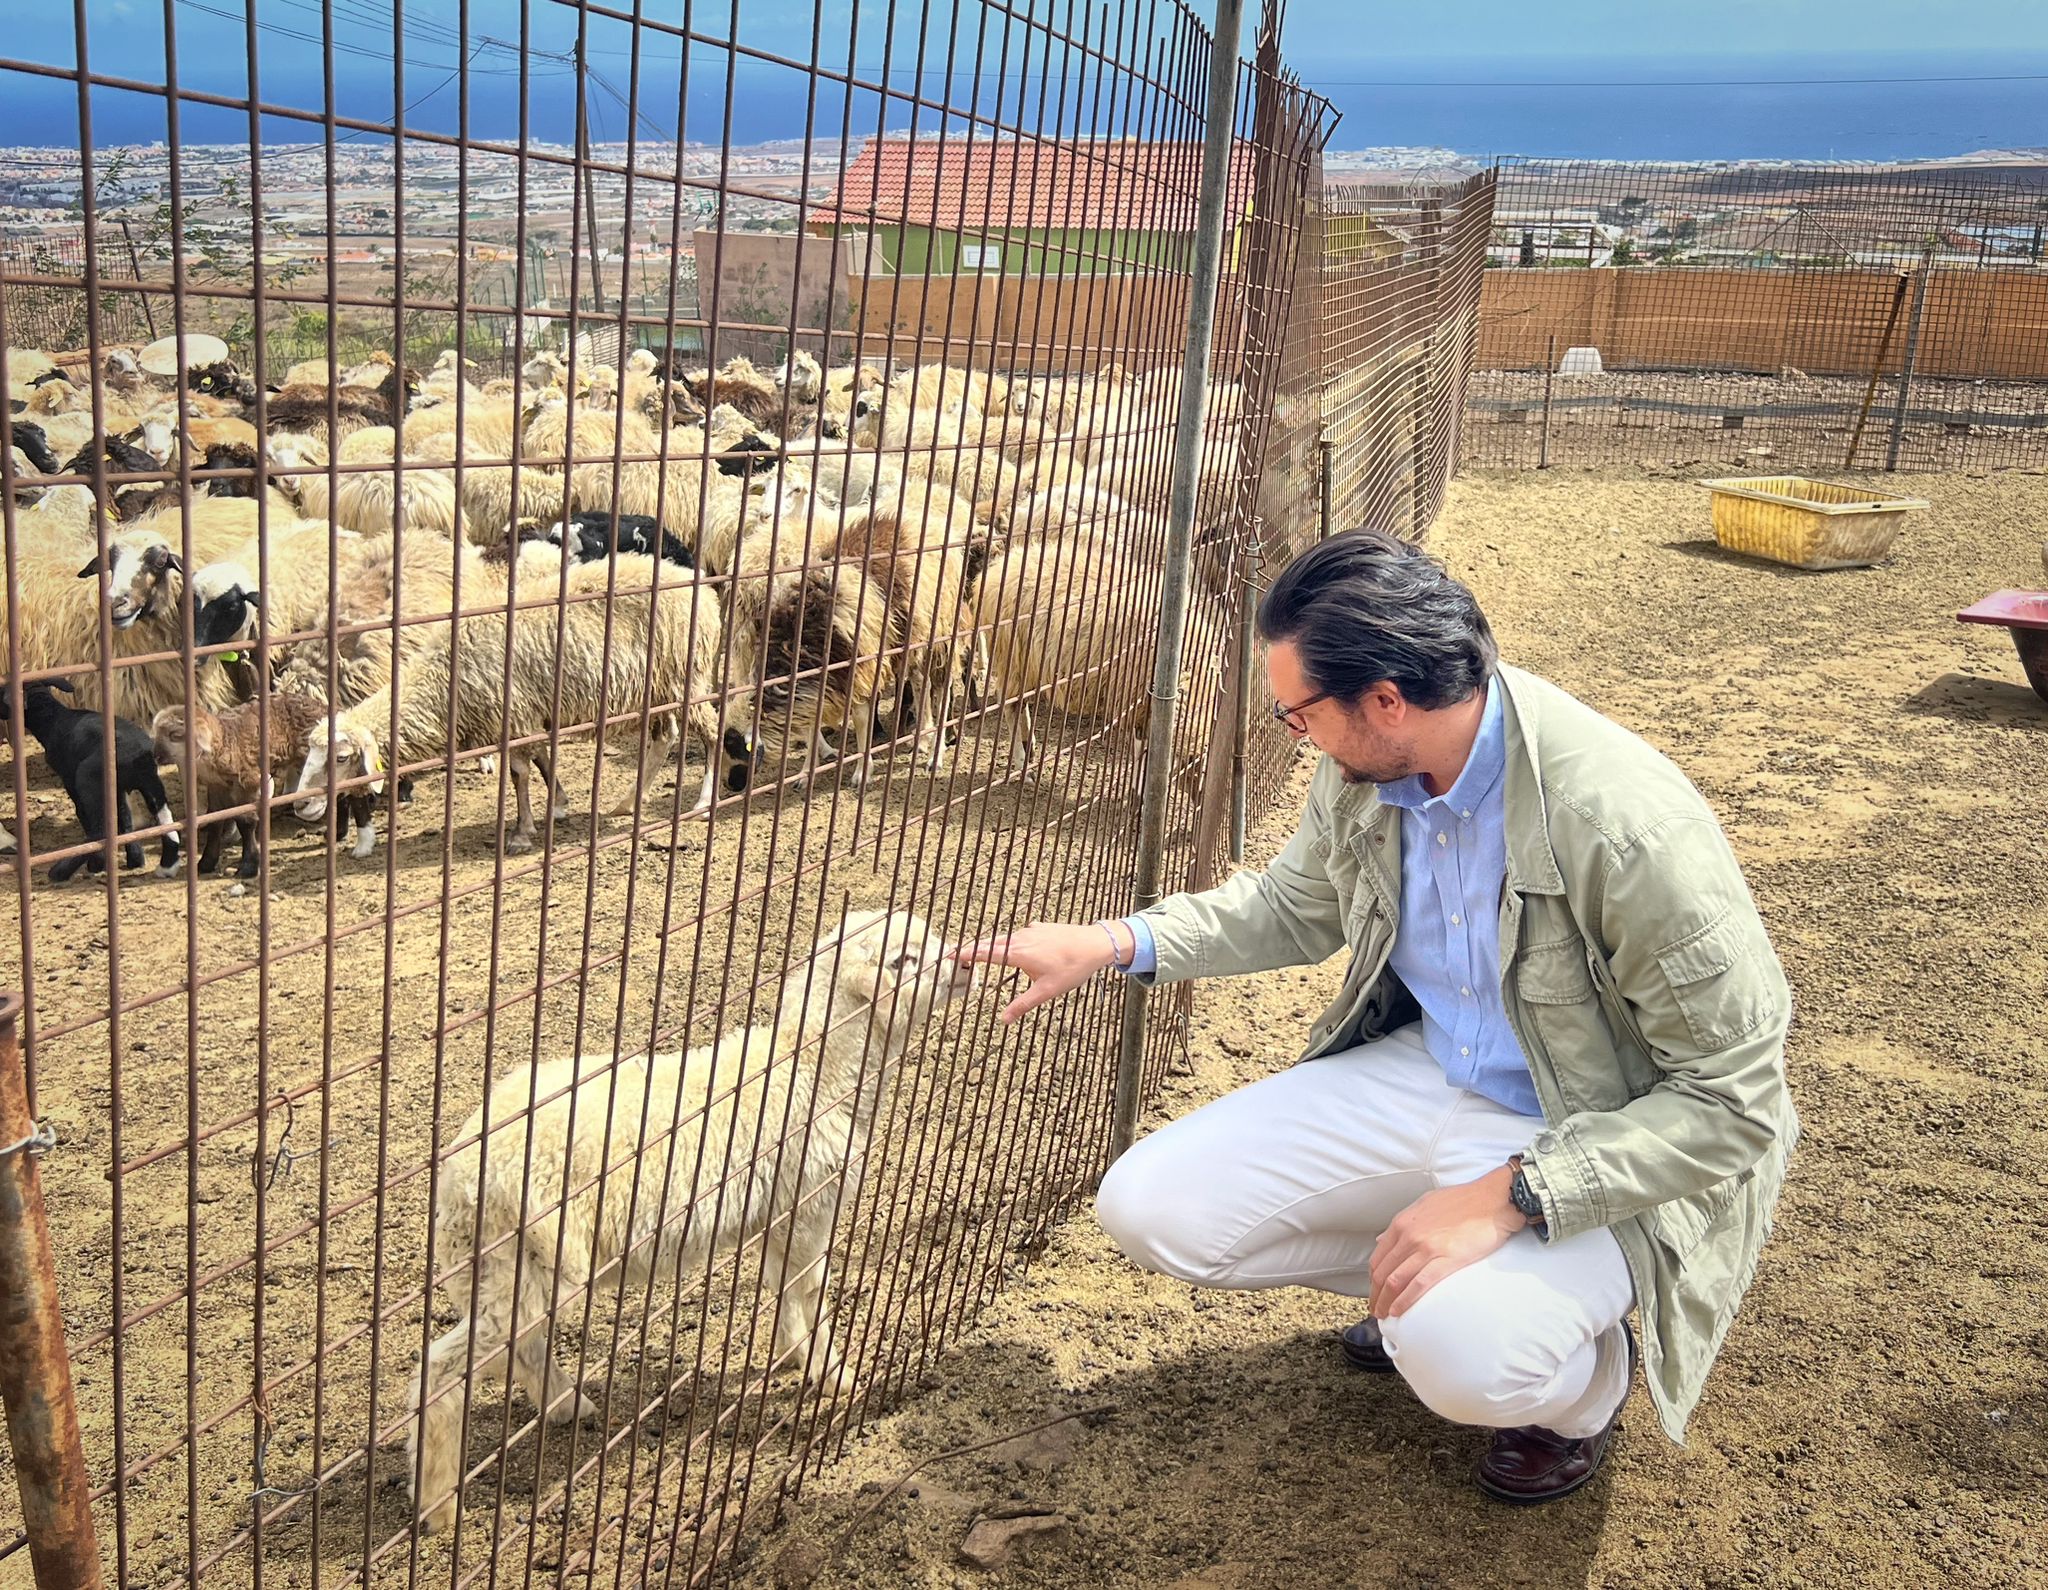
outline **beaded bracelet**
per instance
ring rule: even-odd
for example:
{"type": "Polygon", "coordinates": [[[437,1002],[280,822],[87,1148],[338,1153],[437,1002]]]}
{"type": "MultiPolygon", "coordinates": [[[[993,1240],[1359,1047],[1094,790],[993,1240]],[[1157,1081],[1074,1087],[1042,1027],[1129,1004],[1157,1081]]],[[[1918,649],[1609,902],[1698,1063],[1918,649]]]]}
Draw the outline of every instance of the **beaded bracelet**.
{"type": "MultiPolygon", "coordinates": [[[[1112,950],[1112,966],[1119,971],[1129,971],[1129,965],[1124,961],[1115,935],[1108,921],[1103,919],[1095,924],[1104,931],[1110,942],[1112,950]]],[[[1135,943],[1134,945],[1132,965],[1135,960],[1135,943]]]]}

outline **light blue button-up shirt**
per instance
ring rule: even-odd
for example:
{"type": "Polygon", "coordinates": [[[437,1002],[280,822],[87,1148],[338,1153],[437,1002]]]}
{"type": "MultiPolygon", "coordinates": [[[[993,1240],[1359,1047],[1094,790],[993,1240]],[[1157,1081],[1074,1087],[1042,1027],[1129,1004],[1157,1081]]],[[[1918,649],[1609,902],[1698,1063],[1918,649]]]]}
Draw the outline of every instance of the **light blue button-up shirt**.
{"type": "Polygon", "coordinates": [[[1424,1042],[1453,1085],[1479,1094],[1521,1114],[1539,1118],[1542,1112],[1529,1067],[1508,1021],[1501,991],[1498,916],[1506,867],[1504,794],[1505,732],[1501,687],[1490,680],[1481,722],[1465,766],[1444,796],[1429,796],[1419,773],[1378,787],[1381,802],[1401,809],[1401,916],[1389,963],[1422,1008],[1424,1042]]]}
{"type": "MultiPolygon", "coordinates": [[[[1498,916],[1506,865],[1504,801],[1505,733],[1501,688],[1490,680],[1481,722],[1465,766],[1449,792],[1430,797],[1419,774],[1378,786],[1380,800],[1401,810],[1401,917],[1389,963],[1422,1008],[1424,1042],[1451,1083],[1533,1118],[1542,1116],[1530,1071],[1506,1016],[1500,982],[1498,916]]],[[[1135,941],[1131,972],[1148,972],[1156,967],[1156,944],[1143,916],[1126,917],[1135,941]]]]}

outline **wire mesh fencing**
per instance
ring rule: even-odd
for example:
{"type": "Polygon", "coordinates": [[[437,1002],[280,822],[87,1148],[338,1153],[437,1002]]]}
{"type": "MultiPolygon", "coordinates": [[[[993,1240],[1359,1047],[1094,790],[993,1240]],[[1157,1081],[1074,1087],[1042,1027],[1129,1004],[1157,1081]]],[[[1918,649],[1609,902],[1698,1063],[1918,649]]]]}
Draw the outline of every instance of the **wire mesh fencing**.
{"type": "MultiPolygon", "coordinates": [[[[756,24],[662,21],[600,3],[522,7],[516,44],[456,22],[320,9],[316,32],[247,10],[165,10],[161,82],[95,71],[96,17],[51,59],[0,58],[0,82],[69,143],[36,156],[52,227],[75,224],[80,259],[0,254],[0,331],[13,411],[5,488],[6,795],[19,927],[0,948],[0,988],[19,988],[30,1109],[57,1141],[38,1161],[105,1578],[125,1584],[706,1583],[728,1573],[808,1468],[924,1372],[1104,1166],[1121,998],[1102,984],[1013,1029],[943,950],[1016,923],[1124,910],[1154,661],[1211,38],[1183,4],[1138,0],[1053,22],[949,0],[791,40],[756,24]],[[182,85],[176,63],[199,52],[248,64],[240,92],[182,85]],[[802,136],[744,145],[740,117],[777,103],[802,136]],[[901,149],[894,188],[857,164],[875,146],[901,149]],[[768,283],[733,275],[753,239],[768,283]]],[[[1178,733],[1169,769],[1168,880],[1214,870],[1254,726],[1235,680],[1259,558],[1308,535],[1283,480],[1312,450],[1314,334],[1296,302],[1328,109],[1283,71],[1273,7],[1240,77],[1178,733]]],[[[0,1575],[32,1550],[10,1463],[0,1458],[0,1575]]],[[[1171,1009],[1148,1035],[1149,1080],[1180,1041],[1171,1009]]]]}
{"type": "Polygon", "coordinates": [[[1647,165],[1522,161],[1503,166],[1483,288],[1477,362],[1464,439],[1468,462],[1515,467],[1622,462],[1829,470],[2036,467],[2048,460],[2048,176],[2038,164],[1996,162],[1908,167],[1797,165],[1647,165]]]}
{"type": "Polygon", "coordinates": [[[1478,298],[1494,202],[1493,174],[1483,172],[1461,182],[1405,185],[1333,183],[1325,190],[1321,253],[1323,424],[1328,455],[1328,515],[1334,530],[1366,525],[1419,539],[1433,521],[1459,457],[1459,436],[1478,325],[1478,298]]]}

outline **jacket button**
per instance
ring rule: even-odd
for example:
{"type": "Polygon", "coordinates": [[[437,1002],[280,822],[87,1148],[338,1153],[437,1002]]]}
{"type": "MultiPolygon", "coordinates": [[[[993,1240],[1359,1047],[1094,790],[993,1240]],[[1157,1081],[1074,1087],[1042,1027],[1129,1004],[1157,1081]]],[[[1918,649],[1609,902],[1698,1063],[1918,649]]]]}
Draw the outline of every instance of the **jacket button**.
{"type": "Polygon", "coordinates": [[[1557,1147],[1557,1140],[1554,1134],[1545,1131],[1535,1139],[1535,1146],[1540,1153],[1550,1153],[1555,1151],[1557,1147]]]}

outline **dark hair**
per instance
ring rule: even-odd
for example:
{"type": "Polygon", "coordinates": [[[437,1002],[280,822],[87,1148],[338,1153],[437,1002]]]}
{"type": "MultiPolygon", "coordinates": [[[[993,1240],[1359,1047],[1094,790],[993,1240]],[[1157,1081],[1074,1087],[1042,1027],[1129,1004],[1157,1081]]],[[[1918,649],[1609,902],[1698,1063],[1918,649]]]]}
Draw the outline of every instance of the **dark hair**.
{"type": "Polygon", "coordinates": [[[1349,704],[1381,681],[1392,681],[1411,704],[1433,710],[1468,698],[1497,662],[1498,650],[1489,626],[1470,590],[1420,548],[1379,531],[1361,529],[1338,534],[1314,546],[1287,566],[1261,601],[1257,617],[1259,632],[1270,642],[1287,641],[1298,649],[1305,678],[1317,689],[1349,704]]]}

